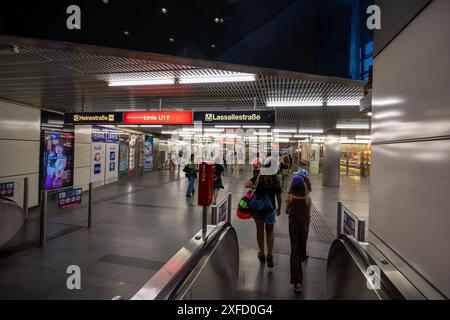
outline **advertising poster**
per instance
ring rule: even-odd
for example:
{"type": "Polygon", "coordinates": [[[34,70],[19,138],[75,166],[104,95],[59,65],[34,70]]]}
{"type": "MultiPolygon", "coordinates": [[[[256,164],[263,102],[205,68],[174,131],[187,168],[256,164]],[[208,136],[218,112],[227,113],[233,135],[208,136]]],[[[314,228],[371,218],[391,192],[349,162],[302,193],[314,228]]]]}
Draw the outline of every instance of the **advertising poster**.
{"type": "Polygon", "coordinates": [[[119,161],[118,163],[119,155],[119,144],[115,143],[107,143],[106,146],[106,159],[107,167],[105,173],[105,183],[110,183],[114,182],[118,180],[118,167],[119,161]]]}
{"type": "Polygon", "coordinates": [[[45,133],[43,161],[43,182],[45,190],[51,190],[61,188],[69,187],[73,185],[73,163],[74,141],[74,137],[72,134],[54,133],[45,133]]]}
{"type": "Polygon", "coordinates": [[[118,177],[118,153],[119,131],[110,128],[98,126],[93,126],[92,134],[91,155],[92,156],[91,163],[91,182],[93,182],[95,187],[117,181],[118,177]]]}
{"type": "Polygon", "coordinates": [[[106,144],[102,142],[92,142],[91,147],[91,181],[94,185],[96,187],[104,185],[105,181],[105,152],[106,144]]]}
{"type": "Polygon", "coordinates": [[[147,136],[145,137],[144,152],[144,169],[147,170],[152,170],[153,168],[153,137],[151,136],[147,136]]]}
{"type": "Polygon", "coordinates": [[[119,178],[127,177],[128,176],[129,156],[129,144],[124,141],[120,141],[119,146],[119,178]]]}

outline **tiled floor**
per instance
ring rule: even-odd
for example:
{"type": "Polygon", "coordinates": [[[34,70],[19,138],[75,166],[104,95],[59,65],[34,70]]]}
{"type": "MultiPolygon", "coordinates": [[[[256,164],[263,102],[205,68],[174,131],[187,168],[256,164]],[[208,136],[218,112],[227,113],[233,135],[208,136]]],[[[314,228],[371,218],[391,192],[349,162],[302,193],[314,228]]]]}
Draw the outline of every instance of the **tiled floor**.
{"type": "MultiPolygon", "coordinates": [[[[0,260],[0,299],[110,299],[118,294],[127,300],[171,257],[201,228],[201,208],[197,207],[195,200],[186,201],[184,196],[188,181],[182,177],[162,170],[121,181],[115,184],[96,189],[92,229],[83,228],[50,241],[45,249],[32,248],[0,260]],[[82,274],[81,281],[82,290],[68,290],[66,286],[66,268],[72,264],[80,266],[82,274]]],[[[241,250],[239,292],[239,299],[326,299],[325,286],[326,260],[330,243],[318,241],[311,230],[308,249],[311,257],[304,265],[305,275],[304,294],[296,296],[289,285],[289,242],[286,217],[282,214],[276,226],[275,255],[275,268],[271,270],[260,265],[256,258],[255,228],[252,221],[242,221],[233,216],[232,222],[237,231],[241,250]]],[[[344,199],[351,209],[367,215],[368,183],[344,178],[340,189],[321,188],[320,176],[312,177],[314,202],[332,232],[335,232],[336,199],[344,199]]],[[[51,222],[85,225],[86,220],[85,207],[49,215],[51,222]]],[[[231,174],[224,179],[225,189],[222,193],[231,192],[236,201],[244,192],[243,184],[248,173],[238,175],[231,174]]]]}

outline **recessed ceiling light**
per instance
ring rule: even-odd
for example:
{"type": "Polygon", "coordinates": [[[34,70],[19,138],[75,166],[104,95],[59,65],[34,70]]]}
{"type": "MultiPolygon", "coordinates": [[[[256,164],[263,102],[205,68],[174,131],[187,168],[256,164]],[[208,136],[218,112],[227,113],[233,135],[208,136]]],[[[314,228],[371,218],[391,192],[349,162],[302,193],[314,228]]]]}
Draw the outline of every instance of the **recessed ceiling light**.
{"type": "Polygon", "coordinates": [[[216,47],[215,44],[211,44],[211,48],[215,48],[216,47]]]}
{"type": "Polygon", "coordinates": [[[170,43],[171,42],[174,42],[175,41],[174,38],[169,38],[170,43]]]}
{"type": "Polygon", "coordinates": [[[166,8],[162,8],[161,11],[162,13],[166,14],[168,12],[166,8]]]}
{"type": "Polygon", "coordinates": [[[126,34],[128,36],[130,33],[126,30],[123,32],[125,36],[126,34]]]}

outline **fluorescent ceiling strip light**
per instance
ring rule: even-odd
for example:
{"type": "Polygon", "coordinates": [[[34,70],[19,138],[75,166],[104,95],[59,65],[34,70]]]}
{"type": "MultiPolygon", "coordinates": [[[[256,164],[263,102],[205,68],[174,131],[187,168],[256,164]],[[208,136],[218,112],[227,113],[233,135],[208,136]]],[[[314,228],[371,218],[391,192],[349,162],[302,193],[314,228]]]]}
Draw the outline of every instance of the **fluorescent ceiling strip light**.
{"type": "Polygon", "coordinates": [[[141,128],[161,128],[164,126],[160,125],[140,125],[141,128]]]}
{"type": "Polygon", "coordinates": [[[134,80],[113,80],[108,82],[108,85],[112,87],[119,86],[134,86],[155,85],[165,85],[174,84],[175,80],[172,78],[156,78],[154,79],[134,80]]]}
{"type": "Polygon", "coordinates": [[[373,113],[372,112],[368,112],[367,115],[367,116],[372,117],[373,115],[373,113]]]}
{"type": "Polygon", "coordinates": [[[205,127],[204,132],[217,132],[221,133],[219,132],[224,132],[224,129],[212,128],[206,128],[205,127]]]}
{"type": "Polygon", "coordinates": [[[297,138],[308,138],[311,136],[309,135],[295,135],[292,137],[297,138]]]}
{"type": "Polygon", "coordinates": [[[316,102],[302,102],[282,101],[270,101],[266,103],[267,108],[268,107],[320,107],[324,105],[322,104],[324,103],[315,101],[316,102]]]}
{"type": "Polygon", "coordinates": [[[350,107],[359,106],[360,104],[360,102],[358,101],[331,101],[326,104],[329,106],[342,106],[346,107],[346,106],[350,107]]]}
{"type": "Polygon", "coordinates": [[[237,125],[216,125],[215,128],[222,128],[226,129],[228,128],[235,129],[239,128],[240,130],[241,126],[237,125]]]}
{"type": "Polygon", "coordinates": [[[271,136],[274,134],[271,132],[255,132],[254,135],[257,136],[271,136]]]}
{"type": "Polygon", "coordinates": [[[229,75],[207,76],[202,76],[180,77],[179,80],[179,84],[193,84],[210,83],[214,83],[237,82],[250,82],[256,80],[256,76],[251,74],[233,74],[229,75]]]}
{"type": "Polygon", "coordinates": [[[182,132],[202,132],[202,128],[182,128],[182,132]]]}
{"type": "Polygon", "coordinates": [[[274,129],[273,132],[276,133],[297,133],[297,129],[274,129]]]}
{"type": "Polygon", "coordinates": [[[372,136],[368,135],[357,135],[355,138],[358,140],[371,140],[372,138],[372,136]]]}
{"type": "Polygon", "coordinates": [[[137,128],[140,126],[138,125],[118,125],[118,127],[125,128],[137,128]]]}
{"type": "Polygon", "coordinates": [[[310,133],[312,134],[317,133],[324,133],[324,130],[322,129],[301,129],[300,128],[299,133],[310,133]]]}
{"type": "Polygon", "coordinates": [[[243,125],[242,128],[249,129],[269,129],[272,127],[268,125],[267,126],[261,125],[260,125],[243,125]]]}
{"type": "Polygon", "coordinates": [[[366,129],[370,129],[370,125],[368,123],[366,124],[338,124],[336,127],[336,129],[347,129],[351,130],[366,129]]]}
{"type": "Polygon", "coordinates": [[[281,134],[281,135],[276,134],[275,137],[276,138],[292,138],[292,135],[281,134]]]}
{"type": "Polygon", "coordinates": [[[288,139],[275,139],[275,142],[278,143],[289,143],[290,140],[288,139]]]}

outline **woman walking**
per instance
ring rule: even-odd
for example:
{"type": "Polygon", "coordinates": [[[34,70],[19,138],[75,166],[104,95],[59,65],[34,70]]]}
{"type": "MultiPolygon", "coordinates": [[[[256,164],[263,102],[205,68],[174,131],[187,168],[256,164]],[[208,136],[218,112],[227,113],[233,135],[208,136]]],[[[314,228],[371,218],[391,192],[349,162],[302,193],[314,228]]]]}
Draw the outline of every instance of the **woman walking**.
{"type": "MultiPolygon", "coordinates": [[[[257,241],[259,249],[258,256],[259,261],[263,264],[267,263],[268,268],[274,268],[273,257],[274,235],[274,226],[276,222],[276,216],[279,216],[281,211],[281,194],[282,192],[280,184],[276,174],[272,175],[264,175],[260,173],[258,176],[254,176],[245,184],[246,188],[255,188],[255,193],[254,197],[261,199],[268,197],[273,208],[268,213],[254,212],[253,216],[255,221],[257,236],[257,241]],[[267,249],[267,257],[265,254],[264,232],[265,230],[267,249]]],[[[271,164],[271,160],[270,158],[265,161],[264,166],[266,168],[270,168],[271,164]]]]}
{"type": "Polygon", "coordinates": [[[301,292],[303,287],[303,273],[302,262],[304,259],[303,255],[305,251],[309,226],[308,225],[308,218],[311,206],[311,201],[309,197],[307,197],[307,188],[304,179],[300,176],[294,176],[286,203],[286,213],[289,217],[289,233],[291,244],[290,266],[291,276],[291,283],[294,287],[294,292],[301,292]]]}

